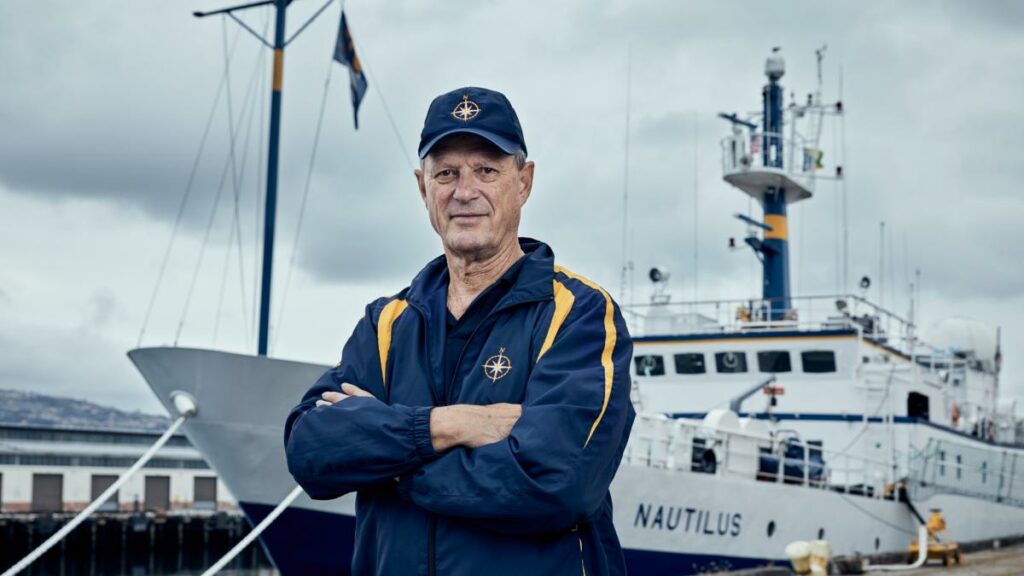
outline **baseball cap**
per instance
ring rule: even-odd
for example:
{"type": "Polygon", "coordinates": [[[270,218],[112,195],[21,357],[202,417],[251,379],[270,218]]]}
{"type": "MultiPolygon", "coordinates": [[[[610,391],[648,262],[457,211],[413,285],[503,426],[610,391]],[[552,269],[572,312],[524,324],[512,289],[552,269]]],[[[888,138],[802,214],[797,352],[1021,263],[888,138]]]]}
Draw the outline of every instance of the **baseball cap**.
{"type": "Polygon", "coordinates": [[[519,151],[526,153],[526,146],[519,120],[511,104],[505,96],[499,92],[479,87],[463,87],[436,97],[430,104],[421,134],[418,155],[423,159],[437,143],[447,136],[457,133],[469,133],[485,138],[507,154],[514,154],[519,151]]]}

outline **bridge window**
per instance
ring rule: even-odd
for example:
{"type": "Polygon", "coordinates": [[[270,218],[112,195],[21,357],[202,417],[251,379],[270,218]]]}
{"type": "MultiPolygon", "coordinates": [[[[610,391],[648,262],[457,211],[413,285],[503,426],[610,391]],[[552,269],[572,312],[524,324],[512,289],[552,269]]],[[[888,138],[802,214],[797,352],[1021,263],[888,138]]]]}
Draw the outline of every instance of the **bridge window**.
{"type": "Polygon", "coordinates": [[[702,374],[706,372],[704,353],[682,353],[674,355],[675,370],[677,374],[702,374]]]}
{"type": "Polygon", "coordinates": [[[636,372],[638,376],[661,376],[665,374],[664,360],[661,355],[639,355],[634,357],[636,372]]]}
{"type": "Polygon", "coordinates": [[[715,352],[715,357],[716,369],[718,373],[743,373],[747,372],[747,367],[746,354],[741,351],[715,352]]]}
{"type": "Polygon", "coordinates": [[[836,365],[834,352],[830,350],[811,350],[801,352],[801,359],[804,373],[829,373],[836,372],[836,365]]]}
{"type": "Polygon", "coordinates": [[[782,373],[791,371],[790,355],[788,351],[762,351],[757,353],[759,371],[767,373],[782,373]]]}

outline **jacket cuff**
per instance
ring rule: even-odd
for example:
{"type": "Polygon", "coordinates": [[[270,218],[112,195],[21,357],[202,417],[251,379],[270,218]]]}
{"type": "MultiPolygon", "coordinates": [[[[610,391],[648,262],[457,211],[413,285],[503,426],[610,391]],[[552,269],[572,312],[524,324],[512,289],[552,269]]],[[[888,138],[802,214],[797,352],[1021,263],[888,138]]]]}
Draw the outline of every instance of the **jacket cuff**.
{"type": "Polygon", "coordinates": [[[425,460],[431,460],[436,459],[439,455],[434,449],[431,441],[430,420],[430,415],[433,407],[418,407],[413,409],[413,413],[412,432],[415,445],[418,455],[425,460]]]}

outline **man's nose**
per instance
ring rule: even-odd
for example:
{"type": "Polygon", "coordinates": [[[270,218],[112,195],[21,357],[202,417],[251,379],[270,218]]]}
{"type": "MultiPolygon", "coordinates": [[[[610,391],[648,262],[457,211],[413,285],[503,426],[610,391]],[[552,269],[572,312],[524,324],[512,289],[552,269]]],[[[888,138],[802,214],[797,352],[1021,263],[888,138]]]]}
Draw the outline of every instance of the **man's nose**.
{"type": "Polygon", "coordinates": [[[478,195],[475,187],[475,183],[471,175],[464,174],[460,174],[459,178],[456,180],[455,187],[453,194],[453,199],[462,202],[470,201],[478,195]]]}

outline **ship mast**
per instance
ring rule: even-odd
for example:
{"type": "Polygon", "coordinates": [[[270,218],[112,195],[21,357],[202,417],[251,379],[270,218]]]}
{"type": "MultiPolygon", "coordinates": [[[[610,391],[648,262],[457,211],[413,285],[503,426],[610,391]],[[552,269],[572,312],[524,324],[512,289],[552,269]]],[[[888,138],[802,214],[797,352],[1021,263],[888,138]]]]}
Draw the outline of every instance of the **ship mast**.
{"type": "MultiPolygon", "coordinates": [[[[735,113],[718,115],[732,124],[732,134],[723,141],[723,179],[758,201],[763,210],[763,221],[758,221],[748,215],[736,215],[750,226],[751,233],[745,240],[763,264],[762,302],[755,319],[763,321],[796,320],[796,312],[791,306],[791,289],[789,269],[788,205],[813,196],[816,180],[823,177],[815,172],[821,168],[821,151],[818,146],[822,115],[842,113],[840,104],[825,105],[820,102],[820,85],[815,95],[808,95],[806,104],[791,103],[784,108],[784,93],[780,81],[785,72],[785,62],[778,48],[774,48],[764,66],[768,81],[762,90],[762,110],[743,119],[735,113]],[[810,132],[805,135],[796,130],[796,120],[809,116],[810,132]],[[788,114],[790,138],[784,137],[788,114]]],[[[817,54],[820,68],[823,50],[819,50],[817,54]]]]}
{"type": "Polygon", "coordinates": [[[258,343],[257,353],[261,356],[267,356],[271,299],[273,254],[277,195],[284,57],[285,48],[321,14],[334,0],[328,0],[289,38],[285,39],[286,12],[291,0],[263,0],[208,12],[197,11],[192,14],[198,18],[216,15],[229,17],[274,52],[273,65],[270,120],[268,151],[264,224],[258,343]],[[275,27],[273,41],[269,42],[234,14],[239,10],[272,5],[275,9],[275,27]]]}

